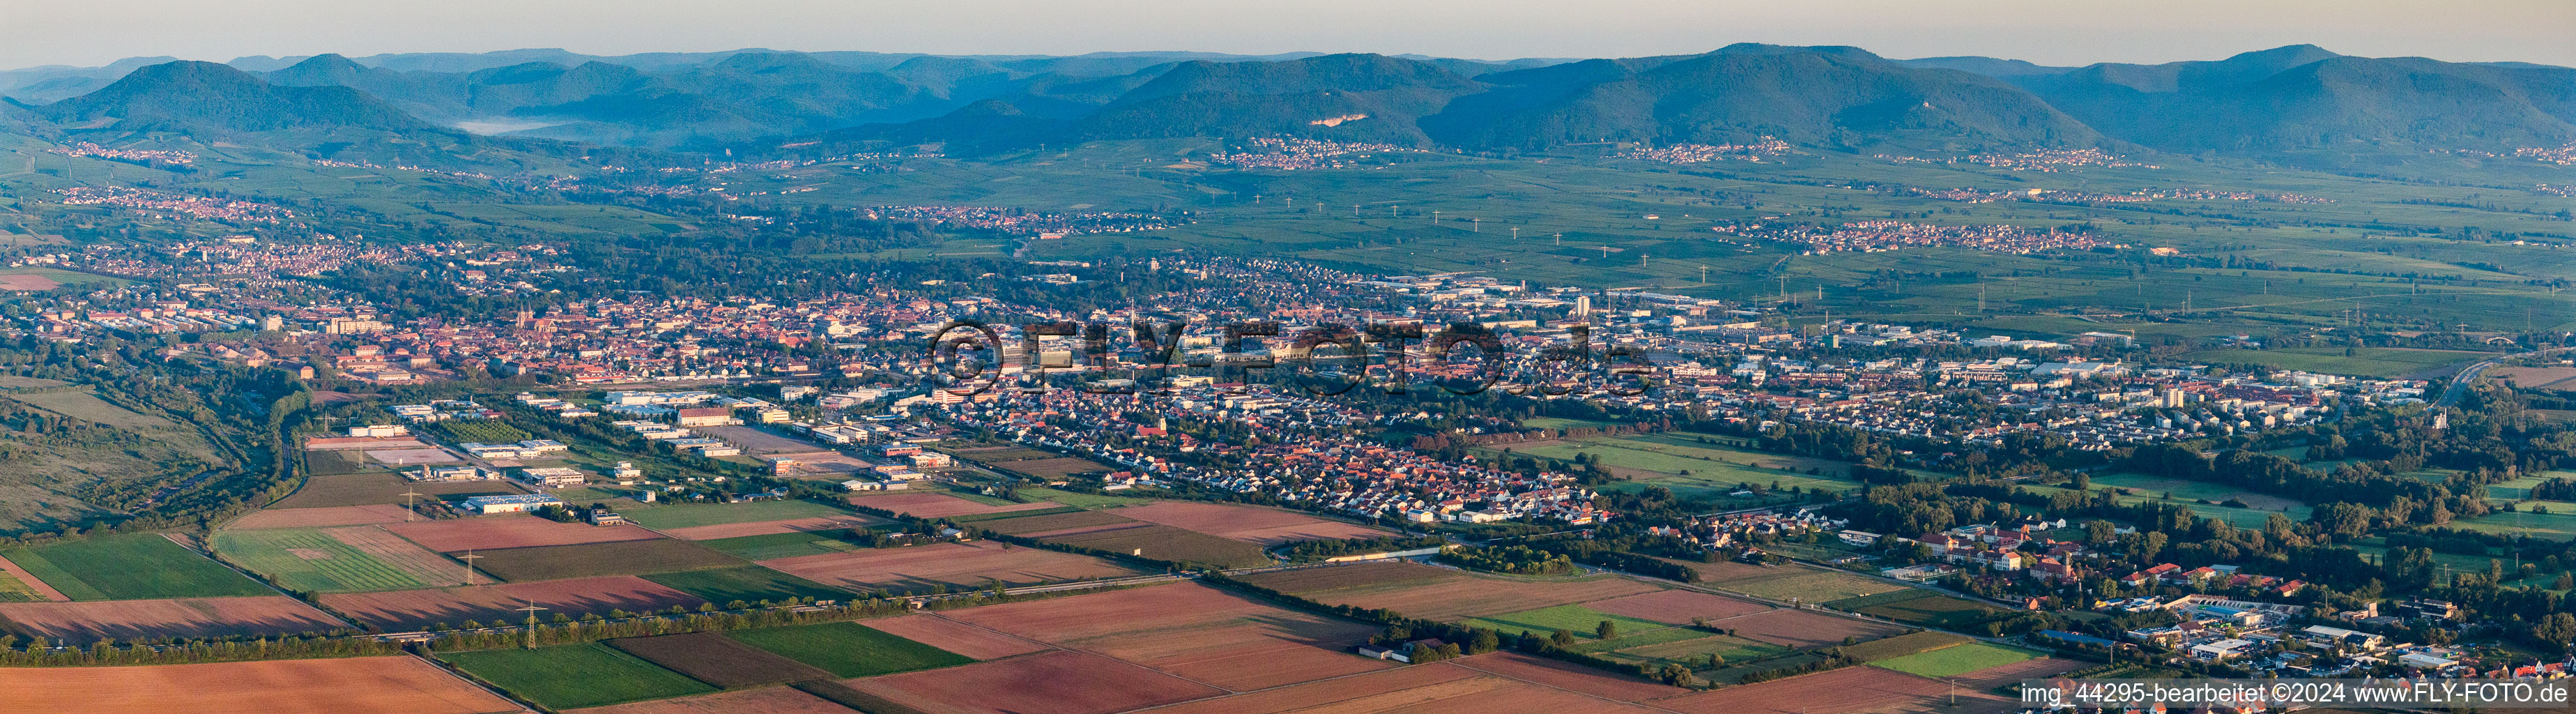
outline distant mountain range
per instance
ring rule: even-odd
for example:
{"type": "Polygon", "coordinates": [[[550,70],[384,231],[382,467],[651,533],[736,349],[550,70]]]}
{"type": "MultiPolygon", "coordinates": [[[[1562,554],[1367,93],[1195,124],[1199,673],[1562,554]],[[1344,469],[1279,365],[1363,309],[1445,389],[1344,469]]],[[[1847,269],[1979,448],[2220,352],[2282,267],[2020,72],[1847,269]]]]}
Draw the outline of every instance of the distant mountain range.
{"type": "Polygon", "coordinates": [[[1245,56],[1196,53],[1111,53],[1077,56],[959,56],[751,50],[600,57],[549,49],[488,53],[240,58],[228,64],[137,59],[102,68],[46,67],[0,72],[0,97],[65,131],[255,132],[332,127],[455,135],[457,129],[612,146],[703,151],[754,150],[790,139],[844,143],[945,144],[953,154],[1001,150],[1043,143],[1119,138],[1285,135],[1475,149],[1531,149],[1596,142],[1741,142],[1768,135],[1801,145],[1850,147],[1913,141],[1984,146],[2142,146],[2167,151],[2261,153],[2364,146],[2525,146],[2576,141],[2576,69],[2516,63],[2450,63],[2418,58],[2355,58],[2304,45],[2247,53],[2219,61],[2053,67],[1981,56],[1890,60],[1857,48],[1739,44],[1705,54],[1621,59],[1486,61],[1361,54],[1245,56]]]}

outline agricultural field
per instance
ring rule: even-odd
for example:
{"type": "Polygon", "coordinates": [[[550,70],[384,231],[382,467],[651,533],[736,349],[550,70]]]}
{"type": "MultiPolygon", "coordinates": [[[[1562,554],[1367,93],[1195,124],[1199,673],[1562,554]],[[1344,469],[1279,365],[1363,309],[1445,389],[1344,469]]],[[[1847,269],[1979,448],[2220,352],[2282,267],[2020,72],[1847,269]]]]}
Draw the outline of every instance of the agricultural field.
{"type": "Polygon", "coordinates": [[[813,667],[837,677],[863,677],[963,665],[976,660],[873,629],[856,622],[836,622],[824,624],[734,631],[724,635],[744,645],[813,667]]]}
{"type": "Polygon", "coordinates": [[[749,560],[766,560],[849,551],[867,547],[860,539],[862,534],[848,529],[799,531],[730,537],[715,539],[693,541],[702,546],[749,560]]]}
{"type": "Polygon", "coordinates": [[[1575,647],[1581,651],[1601,651],[1630,646],[1654,644],[1704,636],[1709,633],[1684,626],[1678,627],[1654,621],[1608,614],[1579,605],[1568,604],[1512,613],[1466,618],[1460,624],[1492,628],[1507,634],[1529,631],[1543,636],[1560,629],[1574,633],[1582,642],[1575,647]],[[1617,629],[1610,640],[1598,639],[1595,627],[1602,622],[1611,622],[1617,629]]]}
{"type": "MultiPolygon", "coordinates": [[[[2279,513],[2295,522],[2306,522],[2312,510],[2308,504],[2300,501],[2219,484],[2155,477],[2132,473],[2111,473],[2090,476],[2094,489],[2117,488],[2131,489],[2131,493],[2114,495],[2122,504],[2130,504],[2152,501],[2191,508],[2199,516],[2219,518],[2239,528],[2261,528],[2272,514],[2279,513]],[[2243,505],[2227,505],[2231,500],[2243,505]]],[[[2029,490],[2050,495],[2065,490],[2061,487],[2028,485],[2029,490]]]]}
{"type": "Polygon", "coordinates": [[[558,522],[529,515],[513,514],[391,524],[382,527],[431,550],[444,553],[584,544],[639,540],[662,539],[659,535],[645,529],[558,522]]]}
{"type": "Polygon", "coordinates": [[[438,622],[456,626],[468,621],[493,622],[511,618],[516,608],[532,604],[569,616],[662,610],[672,607],[694,608],[709,601],[632,575],[368,593],[336,593],[316,596],[317,604],[381,631],[415,631],[438,622]]]}
{"type": "Polygon", "coordinates": [[[2294,347],[2257,350],[2231,349],[2205,350],[2178,355],[2181,359],[2220,364],[2253,364],[2279,369],[2379,378],[2393,378],[2440,371],[2490,357],[2497,353],[2403,348],[2352,348],[2330,347],[2294,347]]]}
{"type": "Polygon", "coordinates": [[[1072,511],[1070,512],[1009,517],[974,521],[974,527],[1008,535],[1035,535],[1065,532],[1086,532],[1108,528],[1128,526],[1139,522],[1117,514],[1103,511],[1072,511]]]}
{"type": "Polygon", "coordinates": [[[166,637],[209,637],[262,634],[307,634],[347,628],[346,624],[294,598],[274,594],[265,596],[69,602],[0,603],[0,626],[21,635],[74,643],[93,642],[105,637],[126,640],[166,637]]]}
{"type": "Polygon", "coordinates": [[[1860,575],[1793,564],[1773,569],[1769,573],[1720,581],[1708,585],[1713,588],[1781,601],[1793,600],[1803,603],[1821,603],[1907,589],[1906,585],[1860,575]]]}
{"type": "Polygon", "coordinates": [[[1429,579],[1444,579],[1458,576],[1458,571],[1401,560],[1392,560],[1338,566],[1253,574],[1240,577],[1240,581],[1292,594],[1300,594],[1429,579]]]}
{"type": "Polygon", "coordinates": [[[522,707],[461,679],[420,658],[409,656],[365,657],[142,666],[0,668],[0,691],[11,692],[11,708],[62,714],[123,714],[170,711],[181,701],[190,712],[258,712],[266,714],[337,714],[360,711],[398,711],[407,714],[493,714],[524,711],[522,707]]]}
{"type": "Polygon", "coordinates": [[[553,709],[588,707],[716,692],[714,687],[599,643],[542,647],[537,649],[505,649],[440,653],[438,657],[462,671],[517,696],[553,709]]]}
{"type": "Polygon", "coordinates": [[[1268,546],[1304,540],[1366,538],[1394,535],[1388,530],[1319,518],[1310,515],[1278,509],[1192,501],[1159,501],[1117,509],[1117,516],[1268,546]]]}
{"type": "Polygon", "coordinates": [[[1624,577],[1604,576],[1549,580],[1523,580],[1480,576],[1451,571],[1447,575],[1300,593],[1306,597],[1330,604],[1347,604],[1357,607],[1387,609],[1413,617],[1438,620],[1456,620],[1472,617],[1525,611],[1567,603],[1580,603],[1659,591],[1664,588],[1624,577]]]}
{"type": "Polygon", "coordinates": [[[313,473],[297,491],[270,505],[272,509],[301,509],[402,504],[408,499],[398,494],[413,490],[428,496],[417,500],[425,503],[434,499],[454,500],[472,496],[522,493],[501,481],[428,483],[411,483],[386,470],[333,474],[313,473]]]}
{"type": "Polygon", "coordinates": [[[1041,537],[1045,542],[1084,547],[1161,561],[1205,564],[1231,568],[1261,566],[1271,562],[1259,545],[1165,525],[1139,525],[1041,537]]]}
{"type": "Polygon", "coordinates": [[[0,398],[20,402],[59,414],[135,432],[179,428],[178,424],[161,417],[142,414],[111,403],[101,398],[88,386],[37,391],[12,392],[0,398]]]}
{"type": "Polygon", "coordinates": [[[455,585],[463,582],[465,566],[460,562],[424,549],[372,525],[334,528],[290,528],[219,531],[212,539],[213,550],[227,561],[268,578],[274,585],[299,592],[364,591],[455,585]]]}
{"type": "Polygon", "coordinates": [[[2016,703],[1976,690],[1877,667],[1851,667],[1825,672],[1659,700],[1657,707],[1688,714],[1931,714],[1938,712],[1999,712],[2017,709],[2016,703]],[[1949,708],[1947,697],[1955,693],[1960,706],[1949,708]]]}
{"type": "Polygon", "coordinates": [[[956,494],[929,492],[905,492],[852,496],[846,500],[854,505],[880,509],[917,518],[934,518],[1014,511],[1056,508],[1060,505],[1050,502],[998,505],[973,500],[956,494]]]}
{"type": "Polygon", "coordinates": [[[1138,572],[1102,559],[1043,549],[1022,547],[991,541],[980,541],[875,549],[763,561],[759,564],[817,582],[864,592],[887,590],[916,593],[936,587],[977,588],[995,580],[1014,585],[1132,575],[1138,572]]]}
{"type": "Polygon", "coordinates": [[[658,530],[679,529],[732,524],[834,517],[857,515],[832,506],[801,500],[775,500],[741,504],[679,504],[636,510],[624,514],[632,522],[658,530]]]}
{"type": "Polygon", "coordinates": [[[1051,457],[1034,459],[1005,461],[986,461],[983,465],[992,469],[1045,481],[1058,480],[1076,474],[1103,474],[1120,469],[1086,459],[1066,457],[1051,457]]]}
{"type": "Polygon", "coordinates": [[[1910,656],[1966,644],[1973,641],[1966,637],[1937,631],[1922,631],[1840,647],[1841,652],[1847,657],[1864,662],[1868,662],[1910,656]]]}
{"type": "Polygon", "coordinates": [[[1737,636],[1799,649],[1842,645],[1847,642],[1863,642],[1889,636],[1899,631],[1897,627],[1850,618],[1819,614],[1802,610],[1778,609],[1725,620],[1718,625],[1737,636]]]}
{"type": "MultiPolygon", "coordinates": [[[[889,521],[877,517],[853,513],[841,512],[833,515],[664,529],[663,534],[686,540],[701,541],[774,535],[821,532],[844,532],[850,529],[887,525],[889,521]]],[[[661,510],[657,508],[647,509],[627,508],[619,511],[623,514],[645,513],[661,510]]]]}
{"type": "Polygon", "coordinates": [[[925,613],[868,620],[865,624],[870,628],[939,649],[979,660],[990,660],[1052,649],[1048,645],[967,624],[933,613],[925,613]]]}
{"type": "Polygon", "coordinates": [[[1929,677],[1950,677],[2021,662],[2040,657],[2040,653],[1982,642],[1970,642],[1964,644],[1932,650],[1921,653],[1869,662],[1873,666],[1929,677]]]}
{"type": "Polygon", "coordinates": [[[1718,620],[1767,611],[1770,607],[1760,603],[1686,590],[1666,590],[1584,603],[1586,607],[1604,613],[1674,625],[1688,624],[1699,618],[1718,620]]]}
{"type": "Polygon", "coordinates": [[[645,701],[619,705],[571,710],[572,714],[851,714],[852,709],[794,688],[772,687],[756,689],[739,690],[687,697],[645,701]]]}
{"type": "MultiPolygon", "coordinates": [[[[1780,489],[1797,488],[1840,493],[1856,489],[1858,484],[1847,479],[1848,464],[1804,457],[1777,455],[1733,448],[1719,437],[1675,434],[1647,434],[1623,436],[1599,436],[1508,445],[1513,455],[1572,461],[1577,453],[1599,458],[1606,469],[1624,479],[1604,487],[1612,490],[1635,491],[1650,485],[1667,487],[1679,497],[1733,502],[1746,497],[1733,496],[1746,482],[1766,490],[1776,483],[1780,489]],[[1822,475],[1807,473],[1811,469],[1822,469],[1822,475]]],[[[1484,450],[1499,455],[1498,448],[1484,450]]]]}
{"type": "Polygon", "coordinates": [[[810,597],[820,600],[842,600],[850,597],[850,593],[771,569],[754,565],[646,574],[641,578],[715,603],[728,604],[737,601],[756,603],[763,601],[782,602],[793,599],[810,597]]]}
{"type": "Polygon", "coordinates": [[[685,541],[670,539],[620,541],[479,551],[475,566],[482,571],[513,582],[614,575],[637,575],[740,566],[746,561],[685,541]]]}
{"type": "Polygon", "coordinates": [[[1075,492],[1043,487],[1023,487],[1016,492],[1023,498],[1032,497],[1069,506],[1090,509],[1108,509],[1154,502],[1157,499],[1075,492]]]}
{"type": "Polygon", "coordinates": [[[1219,589],[1190,583],[1176,583],[1124,590],[945,611],[943,617],[1030,640],[1117,659],[1188,680],[1236,691],[1246,691],[1380,669],[1393,663],[1351,656],[1344,649],[1365,640],[1376,627],[1276,607],[1219,589]]]}
{"type": "Polygon", "coordinates": [[[832,674],[805,664],[742,643],[718,633],[688,633],[684,634],[608,640],[606,644],[628,654],[709,684],[728,689],[830,678],[832,674]]]}
{"type": "Polygon", "coordinates": [[[404,522],[407,515],[417,520],[418,516],[398,506],[380,505],[287,509],[272,509],[255,512],[225,525],[229,530],[250,530],[276,528],[306,528],[381,524],[404,522]]]}
{"type": "Polygon", "coordinates": [[[1859,613],[1917,625],[1953,630],[1964,630],[2005,612],[1996,607],[1923,590],[1923,596],[1896,601],[1872,604],[1853,610],[1859,613]]]}
{"type": "Polygon", "coordinates": [[[914,710],[942,714],[965,714],[973,712],[1048,712],[1052,714],[1108,714],[1225,694],[1221,690],[1097,655],[1065,651],[1056,651],[941,669],[843,681],[849,687],[914,710]]]}
{"type": "Polygon", "coordinates": [[[5,558],[75,601],[250,596],[275,595],[272,590],[155,533],[99,536],[0,551],[5,558]]]}
{"type": "MultiPolygon", "coordinates": [[[[1578,673],[1548,673],[1537,678],[1491,673],[1461,663],[1472,661],[1478,666],[1494,667],[1487,656],[1412,666],[1179,704],[1154,710],[1159,714],[1297,714],[1307,712],[1342,714],[1556,714],[1563,712],[1614,714],[1650,714],[1657,711],[1561,686],[1589,688],[1578,673]]],[[[1605,675],[1592,675],[1593,680],[1616,681],[1605,675]]]]}

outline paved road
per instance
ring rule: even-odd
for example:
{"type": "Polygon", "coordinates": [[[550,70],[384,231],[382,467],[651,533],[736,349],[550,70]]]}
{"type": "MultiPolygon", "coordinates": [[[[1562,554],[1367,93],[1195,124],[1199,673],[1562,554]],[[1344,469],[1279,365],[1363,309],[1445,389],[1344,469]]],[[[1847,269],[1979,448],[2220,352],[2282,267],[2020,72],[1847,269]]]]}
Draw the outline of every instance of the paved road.
{"type": "Polygon", "coordinates": [[[2489,358],[2473,364],[2456,373],[2443,393],[2434,404],[2437,408],[2454,407],[2467,394],[2468,390],[2487,370],[2514,359],[2539,356],[2575,349],[2570,347],[2561,347],[2489,358]]]}

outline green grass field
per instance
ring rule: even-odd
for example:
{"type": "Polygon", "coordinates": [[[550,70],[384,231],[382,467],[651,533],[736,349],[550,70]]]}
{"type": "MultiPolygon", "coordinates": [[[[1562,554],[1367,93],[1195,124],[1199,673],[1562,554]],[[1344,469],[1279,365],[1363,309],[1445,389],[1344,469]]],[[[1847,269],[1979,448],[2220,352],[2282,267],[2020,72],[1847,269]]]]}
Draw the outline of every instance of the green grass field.
{"type": "Polygon", "coordinates": [[[1541,609],[1464,619],[1461,624],[1494,628],[1510,636],[1525,630],[1544,636],[1557,629],[1566,629],[1586,640],[1595,640],[1598,623],[1608,621],[1615,623],[1619,636],[1607,642],[1585,644],[1601,644],[1618,646],[1654,644],[1701,636],[1709,633],[1688,628],[1678,628],[1659,622],[1604,613],[1579,605],[1560,605],[1541,609]],[[1686,635],[1679,637],[1653,634],[1676,630],[1686,635]],[[1636,637],[1647,638],[1631,642],[1636,637]]]}
{"type": "MultiPolygon", "coordinates": [[[[2296,522],[2305,522],[2313,509],[2301,501],[2216,484],[2122,473],[2092,476],[2093,489],[2098,492],[2105,488],[2129,488],[2133,493],[2114,496],[2124,506],[2150,501],[2189,508],[2198,516],[2219,518],[2239,528],[2261,528],[2273,514],[2281,514],[2296,522]],[[2245,503],[2244,507],[2219,505],[2234,499],[2245,503]]],[[[2068,491],[2059,486],[2023,485],[2028,490],[2045,495],[2068,491]]]]}
{"type": "Polygon", "coordinates": [[[591,643],[528,649],[505,649],[441,653],[437,656],[461,670],[521,698],[557,710],[615,704],[716,692],[714,687],[601,644],[591,643]]]}
{"type": "Polygon", "coordinates": [[[2183,359],[2218,363],[2257,364],[2273,368],[2379,378],[2397,377],[2437,368],[2463,364],[2492,356],[2496,353],[2396,348],[2356,348],[2347,356],[2344,348],[2314,347],[2255,350],[2230,349],[2197,351],[2180,355],[2183,359]]]}
{"type": "Polygon", "coordinates": [[[1725,662],[1741,662],[1788,652],[1787,647],[1737,637],[1701,634],[1701,636],[1659,643],[1630,646],[1623,645],[1629,638],[1624,637],[1610,643],[1621,646],[1614,650],[1594,652],[1600,656],[1619,661],[1659,667],[1665,664],[1679,664],[1695,667],[1704,666],[1708,655],[1717,655],[1725,662]]]}
{"type": "Polygon", "coordinates": [[[1996,607],[1945,595],[1935,595],[1857,609],[1857,612],[1907,623],[1952,630],[1963,630],[2004,612],[1996,607]]]}
{"type": "Polygon", "coordinates": [[[849,511],[809,501],[795,500],[779,500],[739,504],[701,504],[675,505],[639,510],[625,515],[633,522],[656,529],[667,529],[726,524],[850,515],[849,511]]]}
{"type": "Polygon", "coordinates": [[[1783,565],[1782,572],[1716,582],[1711,585],[1718,588],[1776,600],[1796,600],[1803,603],[1821,603],[1909,589],[1906,585],[1844,572],[1783,565]]]}
{"type": "Polygon", "coordinates": [[[94,537],[17,549],[0,554],[74,600],[111,600],[274,595],[275,591],[152,532],[94,537]]]}
{"type": "Polygon", "coordinates": [[[820,668],[841,677],[862,677],[968,664],[972,659],[850,622],[736,631],[726,635],[746,644],[820,668]]]}
{"type": "Polygon", "coordinates": [[[673,539],[655,539],[570,545],[517,548],[480,551],[475,566],[486,573],[515,582],[609,575],[635,575],[730,567],[747,564],[738,558],[700,546],[692,542],[673,539]]]}
{"type": "Polygon", "coordinates": [[[739,567],[648,574],[640,577],[721,605],[737,601],[756,603],[764,600],[781,601],[803,597],[811,597],[822,600],[841,600],[850,598],[851,594],[785,573],[758,566],[739,567]]]}
{"type": "Polygon", "coordinates": [[[2032,651],[1979,642],[1958,645],[1906,656],[1874,661],[1869,665],[1928,677],[1950,677],[2035,658],[2043,655],[2032,651]]]}
{"type": "MultiPolygon", "coordinates": [[[[1841,492],[1856,489],[1859,484],[1843,479],[1849,468],[1846,464],[1802,457],[1767,454],[1734,448],[1709,436],[1711,443],[1700,443],[1694,435],[1653,434],[1616,437],[1593,437],[1510,446],[1512,455],[1572,461],[1577,454],[1589,454],[1627,479],[1604,487],[1615,490],[1634,491],[1650,485],[1663,486],[1686,498],[1724,499],[1748,482],[1766,490],[1776,483],[1782,489],[1794,487],[1841,492]],[[1824,476],[1807,474],[1806,469],[1824,469],[1824,476]]],[[[1486,455],[1500,454],[1500,449],[1484,449],[1486,455]]]]}
{"type": "Polygon", "coordinates": [[[838,530],[782,533],[698,541],[699,545],[749,560],[755,561],[839,552],[866,547],[856,542],[857,532],[847,529],[838,530]]]}
{"type": "Polygon", "coordinates": [[[1080,493],[1042,487],[1032,488],[1023,487],[1017,492],[1024,498],[1035,498],[1087,509],[1100,509],[1115,508],[1152,502],[1157,499],[1124,497],[1113,495],[1080,493]]]}
{"type": "Polygon", "coordinates": [[[219,532],[212,537],[212,548],[229,561],[266,577],[283,588],[303,592],[362,591],[425,587],[429,585],[316,529],[295,528],[219,532]]]}

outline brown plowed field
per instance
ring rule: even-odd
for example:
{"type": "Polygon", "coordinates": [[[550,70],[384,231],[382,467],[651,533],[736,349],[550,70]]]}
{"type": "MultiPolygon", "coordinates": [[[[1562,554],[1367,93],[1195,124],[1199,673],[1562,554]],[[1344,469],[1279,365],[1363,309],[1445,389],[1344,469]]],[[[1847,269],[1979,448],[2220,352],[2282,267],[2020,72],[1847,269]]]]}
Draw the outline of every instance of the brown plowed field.
{"type": "Polygon", "coordinates": [[[608,640],[607,644],[619,650],[709,684],[726,689],[831,678],[831,673],[714,633],[689,633],[685,634],[608,640]]]}
{"type": "Polygon", "coordinates": [[[1436,578],[1460,577],[1456,571],[1408,561],[1392,560],[1257,574],[1240,577],[1240,581],[1292,594],[1298,594],[1436,578]]]}
{"type": "Polygon", "coordinates": [[[1080,511],[1067,513],[1016,517],[976,522],[975,527],[1011,535],[1049,535],[1108,527],[1123,527],[1137,522],[1112,513],[1099,511],[1080,511]]]}
{"type": "Polygon", "coordinates": [[[1393,535],[1390,531],[1323,519],[1292,512],[1266,508],[1186,501],[1161,501],[1117,509],[1113,512],[1125,517],[1233,539],[1269,545],[1301,540],[1359,538],[1393,535]]]}
{"type": "Polygon", "coordinates": [[[1440,620],[1525,611],[1568,603],[1586,602],[1657,591],[1662,588],[1622,577],[1599,577],[1581,580],[1549,581],[1522,581],[1455,574],[1447,577],[1311,593],[1308,597],[1331,604],[1349,604],[1359,607],[1387,609],[1413,617],[1440,620]]]}
{"type": "Polygon", "coordinates": [[[1734,687],[1655,701],[1656,707],[1693,714],[1947,714],[1959,713],[1976,714],[2014,710],[2018,704],[1965,685],[1957,687],[1959,707],[1947,707],[1950,684],[1874,667],[1860,666],[1763,683],[1734,687]]]}
{"type": "Polygon", "coordinates": [[[784,687],[766,688],[633,703],[611,706],[566,710],[569,714],[853,714],[853,710],[795,689],[784,687]]]}
{"type": "Polygon", "coordinates": [[[2043,657],[2002,665],[1972,672],[1955,677],[1965,686],[1973,685],[1982,690],[2030,679],[2043,679],[2086,667],[2088,663],[2056,657],[2043,657]]]}
{"type": "Polygon", "coordinates": [[[383,528],[430,549],[444,553],[480,550],[566,545],[653,539],[662,537],[642,528],[627,526],[594,526],[583,523],[563,523],[528,515],[503,515],[391,524],[383,528]]]}
{"type": "Polygon", "coordinates": [[[1686,590],[1666,590],[1583,603],[1585,607],[1609,614],[1626,616],[1678,625],[1691,623],[1696,618],[1718,619],[1753,614],[1771,609],[1767,604],[1686,590]]]}
{"type": "Polygon", "coordinates": [[[1394,663],[1349,655],[1343,649],[1364,641],[1374,627],[1273,607],[1223,590],[1185,583],[1064,598],[997,605],[947,612],[944,617],[1039,641],[1112,657],[1234,691],[1247,691],[1387,668],[1394,663]]]}
{"type": "Polygon", "coordinates": [[[1710,563],[1693,561],[1662,559],[1685,567],[1698,574],[1699,582],[1714,583],[1746,578],[1778,575],[1782,571],[1778,568],[1729,560],[1710,563]]]}
{"type": "Polygon", "coordinates": [[[1585,666],[1534,657],[1509,650],[1451,660],[1460,666],[1506,677],[1611,700],[1638,702],[1689,693],[1688,689],[1659,684],[1639,679],[1614,676],[1585,666]]]}
{"type": "Polygon", "coordinates": [[[1897,632],[1901,628],[1795,610],[1783,609],[1723,620],[1712,624],[1747,638],[1801,649],[1820,646],[1842,644],[1846,637],[1855,637],[1861,640],[1877,639],[1897,632]]]}
{"type": "Polygon", "coordinates": [[[1650,714],[1652,709],[1600,699],[1575,692],[1485,674],[1446,662],[1400,668],[1328,681],[1309,683],[1214,699],[1196,701],[1155,710],[1155,714],[1565,714],[1569,713],[1650,714]]]}
{"type": "Polygon", "coordinates": [[[86,644],[106,636],[126,640],[161,636],[200,637],[242,634],[296,634],[346,628],[345,624],[303,602],[283,595],[277,596],[0,604],[0,619],[6,619],[9,629],[28,635],[86,644]]]}
{"type": "Polygon", "coordinates": [[[257,512],[232,522],[225,527],[233,529],[250,529],[353,526],[403,522],[407,511],[399,506],[387,505],[364,505],[316,508],[274,509],[257,512]]]}
{"type": "Polygon", "coordinates": [[[949,619],[935,614],[919,614],[881,619],[871,619],[864,623],[867,627],[925,644],[943,650],[979,660],[998,659],[1052,648],[1044,644],[949,619]]]}
{"type": "Polygon", "coordinates": [[[26,586],[37,595],[49,602],[68,602],[69,598],[15,564],[0,557],[0,570],[26,586]]]}
{"type": "Polygon", "coordinates": [[[54,714],[344,714],[355,712],[401,712],[405,714],[476,714],[525,710],[412,655],[371,657],[144,666],[0,668],[0,691],[9,691],[8,710],[54,714]]]}
{"type": "Polygon", "coordinates": [[[868,527],[888,523],[884,519],[854,514],[773,521],[712,525],[662,530],[665,535],[686,540],[704,540],[798,532],[811,532],[868,527]]]}
{"type": "Polygon", "coordinates": [[[853,714],[853,710],[795,689],[784,687],[768,688],[641,702],[610,706],[568,710],[568,714],[853,714]]]}
{"type": "Polygon", "coordinates": [[[296,493],[270,506],[282,509],[295,509],[404,503],[407,499],[399,495],[411,490],[432,496],[454,496],[460,494],[494,494],[521,493],[516,488],[499,481],[484,481],[425,483],[412,483],[391,472],[371,471],[361,473],[313,474],[296,493]]]}
{"type": "Polygon", "coordinates": [[[1060,651],[934,670],[842,681],[850,687],[933,714],[1002,714],[1006,713],[1105,714],[1220,695],[1226,692],[1131,664],[1092,654],[1060,651]]]}
{"type": "Polygon", "coordinates": [[[531,603],[548,608],[547,615],[562,613],[573,616],[621,609],[633,612],[678,606],[695,607],[705,600],[631,575],[575,579],[369,593],[337,593],[317,596],[322,605],[367,624],[395,631],[416,629],[438,621],[457,626],[467,620],[491,622],[513,618],[515,609],[531,603]]]}
{"type": "Polygon", "coordinates": [[[761,561],[763,565],[818,582],[860,589],[894,588],[899,589],[926,588],[935,584],[982,587],[988,578],[1019,584],[1137,574],[1132,570],[1098,558],[1042,549],[1021,547],[988,541],[852,551],[761,561]]]}
{"type": "Polygon", "coordinates": [[[1062,504],[1043,502],[994,506],[943,494],[942,493],[899,493],[848,497],[846,501],[854,505],[883,509],[918,518],[936,518],[962,515],[1057,508],[1062,504]]]}

